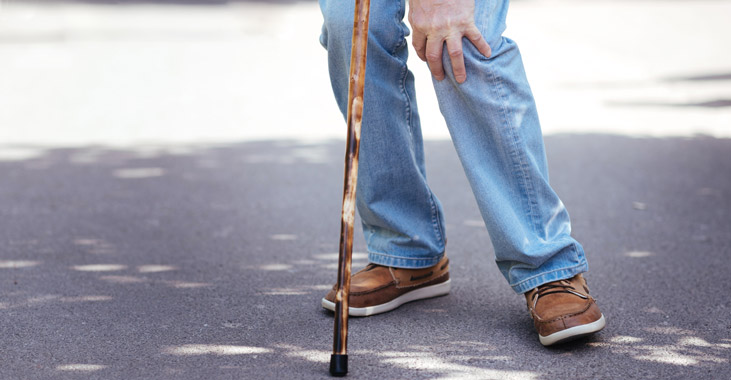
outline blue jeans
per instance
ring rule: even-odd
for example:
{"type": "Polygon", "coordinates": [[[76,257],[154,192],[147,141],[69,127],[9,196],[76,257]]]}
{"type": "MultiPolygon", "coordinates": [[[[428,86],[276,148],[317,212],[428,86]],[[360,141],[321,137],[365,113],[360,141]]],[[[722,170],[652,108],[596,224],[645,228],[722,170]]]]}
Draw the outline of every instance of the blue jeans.
{"type": "MultiPolygon", "coordinates": [[[[541,131],[534,100],[528,84],[517,45],[503,36],[508,0],[476,0],[475,23],[492,49],[492,56],[486,59],[467,39],[463,39],[467,81],[461,84],[456,83],[445,47],[443,63],[447,77],[442,81],[433,81],[439,104],[491,238],[498,267],[512,288],[521,294],[545,283],[568,278],[588,270],[582,246],[572,238],[569,216],[564,206],[549,184],[546,159],[541,131]]],[[[393,267],[420,268],[435,265],[444,254],[446,242],[442,206],[427,184],[419,116],[416,101],[413,76],[407,67],[408,48],[406,38],[410,31],[403,21],[405,10],[404,0],[371,0],[370,24],[357,196],[357,204],[371,262],[393,267]]],[[[327,50],[331,84],[341,112],[346,115],[354,0],[319,0],[324,19],[320,42],[327,50]]]]}

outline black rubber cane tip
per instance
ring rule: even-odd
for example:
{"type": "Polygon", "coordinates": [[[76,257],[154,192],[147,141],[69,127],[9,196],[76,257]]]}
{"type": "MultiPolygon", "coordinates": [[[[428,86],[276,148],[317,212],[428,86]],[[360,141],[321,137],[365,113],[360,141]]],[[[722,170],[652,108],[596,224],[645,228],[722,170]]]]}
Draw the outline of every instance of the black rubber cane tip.
{"type": "Polygon", "coordinates": [[[338,377],[342,377],[346,375],[348,371],[348,367],[347,363],[348,355],[332,354],[330,364],[330,375],[338,377]]]}

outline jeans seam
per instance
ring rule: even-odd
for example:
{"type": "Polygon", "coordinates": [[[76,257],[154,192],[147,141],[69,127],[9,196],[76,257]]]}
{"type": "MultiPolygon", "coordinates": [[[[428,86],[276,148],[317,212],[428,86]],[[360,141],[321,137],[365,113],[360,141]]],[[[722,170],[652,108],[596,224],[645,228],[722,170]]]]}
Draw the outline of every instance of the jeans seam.
{"type": "Polygon", "coordinates": [[[432,218],[433,228],[441,248],[445,245],[444,240],[444,236],[443,227],[440,222],[438,208],[434,199],[434,195],[430,191],[430,201],[432,214],[432,218]]]}
{"type": "Polygon", "coordinates": [[[400,37],[398,41],[390,52],[388,53],[392,56],[396,56],[396,51],[405,45],[407,43],[405,33],[402,26],[403,22],[403,17],[398,17],[405,14],[405,2],[401,2],[402,5],[399,8],[397,12],[395,12],[395,16],[394,21],[395,21],[400,32],[400,37]]]}
{"type": "Polygon", "coordinates": [[[412,153],[415,152],[413,144],[413,130],[412,120],[411,101],[409,96],[406,90],[406,84],[405,84],[408,74],[408,68],[406,63],[399,58],[398,59],[401,64],[401,78],[399,82],[399,88],[404,100],[405,105],[404,110],[409,133],[412,137],[409,141],[409,148],[412,153]]]}
{"type": "MultiPolygon", "coordinates": [[[[507,128],[511,133],[512,141],[510,155],[513,160],[513,168],[519,170],[519,185],[525,192],[526,201],[524,205],[526,213],[530,219],[533,232],[537,234],[539,229],[537,228],[538,224],[537,217],[535,210],[537,204],[535,201],[534,190],[530,180],[527,168],[528,164],[525,159],[523,152],[520,148],[522,141],[515,127],[511,121],[511,112],[503,89],[504,85],[502,80],[490,70],[487,70],[493,84],[492,88],[495,88],[501,101],[501,108],[503,119],[507,128]]],[[[520,194],[522,199],[524,194],[520,194]]],[[[488,69],[491,66],[487,65],[488,69]]]]}
{"type": "Polygon", "coordinates": [[[372,230],[372,228],[367,223],[361,222],[361,228],[363,232],[364,230],[364,239],[366,242],[366,246],[370,246],[372,241],[375,234],[372,230]],[[366,235],[366,230],[368,230],[368,232],[366,235]]]}
{"type": "MultiPolygon", "coordinates": [[[[411,102],[411,98],[406,90],[406,81],[408,77],[408,63],[396,55],[395,49],[392,55],[398,59],[402,66],[401,79],[399,84],[400,90],[405,101],[406,120],[411,138],[409,141],[409,147],[412,154],[415,154],[415,148],[413,142],[414,129],[413,122],[411,102]]],[[[433,229],[440,247],[444,247],[444,238],[443,227],[440,222],[438,208],[434,199],[433,193],[429,190],[429,200],[431,211],[433,229]]],[[[406,41],[403,28],[399,28],[402,31],[401,38],[402,43],[397,46],[397,48],[403,46],[406,41]]]]}
{"type": "Polygon", "coordinates": [[[400,31],[401,29],[400,39],[394,46],[392,50],[388,52],[390,55],[395,56],[397,51],[401,48],[406,44],[406,39],[402,28],[399,26],[400,31]]]}
{"type": "MultiPolygon", "coordinates": [[[[408,75],[408,67],[406,63],[399,58],[399,60],[402,64],[402,68],[401,79],[399,85],[401,93],[404,98],[405,104],[406,120],[409,130],[409,132],[412,137],[409,141],[409,148],[412,154],[415,154],[415,149],[413,143],[413,138],[414,130],[410,96],[406,90],[406,82],[408,75]]],[[[440,246],[444,246],[443,229],[439,220],[439,214],[434,197],[433,193],[429,190],[429,199],[432,217],[432,225],[437,239],[440,246]]]]}

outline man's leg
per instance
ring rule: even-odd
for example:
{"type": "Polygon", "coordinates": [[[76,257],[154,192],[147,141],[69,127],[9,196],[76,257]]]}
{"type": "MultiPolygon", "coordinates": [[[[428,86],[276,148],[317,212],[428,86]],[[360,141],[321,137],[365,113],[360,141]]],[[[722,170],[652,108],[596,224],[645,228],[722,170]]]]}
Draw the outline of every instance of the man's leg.
{"type": "Polygon", "coordinates": [[[463,39],[467,81],[461,85],[455,82],[448,56],[444,60],[446,79],[434,82],[439,103],[494,245],[497,262],[502,273],[516,292],[523,293],[544,283],[570,277],[588,270],[582,246],[572,238],[568,213],[548,182],[548,174],[542,136],[535,105],[526,77],[517,45],[509,39],[502,37],[507,1],[478,1],[476,8],[476,24],[492,48],[492,56],[488,59],[481,55],[469,41],[463,39]]]}
{"type": "MultiPolygon", "coordinates": [[[[535,104],[526,78],[517,44],[502,36],[509,1],[476,1],[475,22],[492,49],[491,58],[484,57],[467,39],[463,39],[465,63],[467,74],[466,83],[458,84],[454,78],[449,58],[445,48],[443,63],[447,77],[441,81],[433,80],[439,103],[494,245],[497,264],[510,285],[518,293],[530,292],[529,303],[534,319],[541,318],[533,312],[537,304],[541,308],[560,295],[582,293],[562,301],[575,302],[575,309],[592,310],[587,320],[594,323],[600,314],[581,281],[564,285],[553,282],[572,278],[589,269],[582,246],[570,236],[571,230],[568,212],[549,184],[545,151],[535,104]],[[553,293],[539,292],[535,298],[533,289],[552,282],[553,293]],[[545,295],[541,303],[533,302],[545,295]]],[[[566,314],[549,312],[549,320],[557,319],[565,320],[566,314]]]]}
{"type": "MultiPolygon", "coordinates": [[[[395,297],[405,302],[411,300],[408,291],[423,287],[438,286],[422,291],[420,298],[444,294],[449,291],[447,260],[444,256],[445,240],[441,205],[428,186],[426,180],[421,132],[415,97],[414,79],[406,64],[408,47],[405,37],[409,32],[402,20],[404,16],[404,0],[372,0],[365,86],[364,110],[361,137],[357,199],[357,204],[369,253],[370,266],[353,276],[351,284],[351,315],[354,308],[359,309],[366,315],[390,310],[401,303],[390,303],[395,297]],[[375,295],[371,292],[375,282],[385,290],[375,295]],[[391,305],[378,308],[372,308],[385,303],[391,305]]],[[[330,78],[335,97],[342,113],[346,115],[354,5],[353,1],[319,0],[325,21],[320,41],[327,50],[330,78]]],[[[322,305],[328,308],[330,300],[327,295],[322,305]]]]}

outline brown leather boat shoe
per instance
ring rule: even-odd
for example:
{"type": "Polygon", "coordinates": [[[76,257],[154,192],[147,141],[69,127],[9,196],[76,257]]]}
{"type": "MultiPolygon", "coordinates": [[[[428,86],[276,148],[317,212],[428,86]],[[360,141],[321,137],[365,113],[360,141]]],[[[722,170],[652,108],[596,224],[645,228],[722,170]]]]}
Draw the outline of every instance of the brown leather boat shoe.
{"type": "MultiPolygon", "coordinates": [[[[449,267],[449,261],[445,255],[435,266],[419,269],[408,269],[389,267],[374,264],[370,264],[352,276],[349,298],[349,316],[368,316],[393,310],[405,303],[409,302],[448,294],[450,290],[449,267]]],[[[326,309],[334,311],[335,307],[335,287],[322,300],[322,306],[326,309]]]]}
{"type": "Polygon", "coordinates": [[[587,284],[582,275],[579,274],[570,279],[551,282],[540,286],[530,291],[525,294],[527,305],[533,319],[535,327],[539,335],[540,342],[545,346],[566,342],[598,332],[605,327],[605,319],[596,303],[595,299],[590,296],[587,284]]]}

